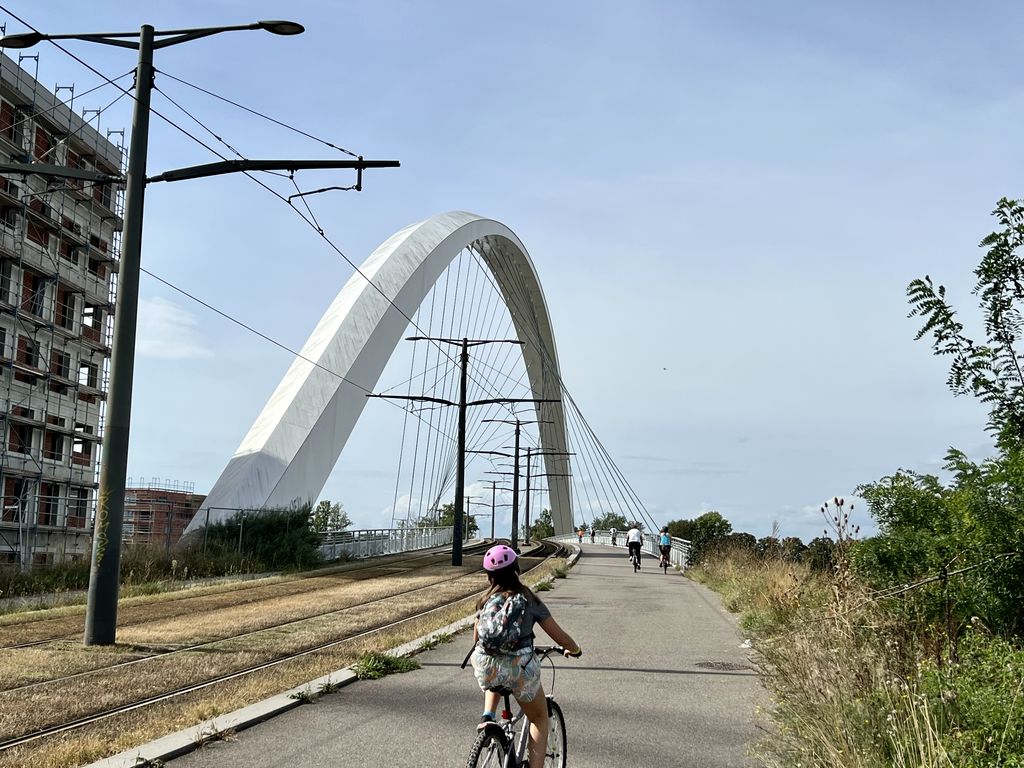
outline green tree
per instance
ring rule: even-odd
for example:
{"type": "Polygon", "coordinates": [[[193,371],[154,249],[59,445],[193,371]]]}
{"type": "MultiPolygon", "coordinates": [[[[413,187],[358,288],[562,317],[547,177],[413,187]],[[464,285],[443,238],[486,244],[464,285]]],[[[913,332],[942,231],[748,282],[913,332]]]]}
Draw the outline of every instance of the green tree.
{"type": "Polygon", "coordinates": [[[952,357],[947,384],[956,395],[973,394],[989,407],[989,428],[1003,441],[1024,442],[1024,357],[1015,348],[1024,331],[1022,308],[1024,304],[1024,259],[1019,251],[1024,243],[1024,201],[1012,201],[1002,197],[993,213],[1002,227],[984,238],[979,246],[988,248],[974,274],[977,279],[972,292],[978,299],[983,318],[985,342],[978,342],[967,335],[941,284],[937,288],[929,276],[912,281],[907,288],[911,316],[925,320],[915,338],[931,334],[935,354],[952,357]]]}
{"type": "Polygon", "coordinates": [[[328,500],[321,500],[313,510],[310,519],[310,524],[313,530],[319,534],[334,533],[347,529],[351,524],[351,520],[340,502],[334,504],[328,500]]]}
{"type": "Polygon", "coordinates": [[[732,525],[718,511],[709,511],[692,520],[681,520],[673,521],[667,524],[668,531],[670,535],[691,541],[690,563],[695,563],[712,551],[732,533],[732,525]]]}
{"type": "Polygon", "coordinates": [[[532,540],[536,540],[553,536],[555,532],[554,529],[552,515],[550,509],[543,509],[532,524],[530,528],[530,536],[532,540]]]}
{"type": "MultiPolygon", "coordinates": [[[[420,527],[427,527],[431,526],[448,527],[454,526],[455,518],[455,503],[448,503],[443,505],[438,511],[436,520],[422,520],[418,523],[420,527]]],[[[478,532],[479,528],[474,515],[464,515],[464,536],[468,537],[472,537],[478,532]]]]}
{"type": "Polygon", "coordinates": [[[830,538],[826,536],[820,536],[808,542],[806,550],[802,554],[801,559],[813,569],[821,571],[827,571],[833,568],[835,547],[835,542],[830,538]]]}
{"type": "Polygon", "coordinates": [[[743,532],[732,532],[721,541],[721,547],[730,548],[751,552],[755,551],[757,541],[755,536],[749,533],[743,532]]]}
{"type": "Polygon", "coordinates": [[[799,537],[784,537],[780,543],[783,558],[788,561],[793,562],[799,562],[807,548],[799,537]]]}
{"type": "Polygon", "coordinates": [[[953,477],[947,486],[934,476],[902,471],[857,489],[879,526],[879,535],[859,543],[853,550],[853,565],[877,587],[897,587],[926,582],[914,592],[908,609],[949,636],[950,642],[972,616],[978,616],[989,629],[1009,634],[1024,634],[1024,613],[1020,609],[1020,595],[1024,593],[1024,513],[1024,449],[1009,447],[997,456],[977,464],[955,449],[948,452],[945,468],[953,477]]]}
{"type": "Polygon", "coordinates": [[[626,517],[620,513],[608,512],[594,517],[592,526],[598,530],[608,530],[612,528],[623,531],[628,528],[626,517]]]}

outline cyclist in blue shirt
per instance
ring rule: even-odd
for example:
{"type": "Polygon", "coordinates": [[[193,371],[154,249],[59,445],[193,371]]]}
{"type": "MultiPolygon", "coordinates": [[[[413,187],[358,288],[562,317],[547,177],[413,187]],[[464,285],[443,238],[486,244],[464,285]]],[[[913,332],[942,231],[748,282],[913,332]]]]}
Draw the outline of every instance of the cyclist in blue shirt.
{"type": "Polygon", "coordinates": [[[671,549],[671,537],[668,532],[667,526],[664,526],[660,531],[659,546],[661,557],[659,564],[659,568],[661,564],[669,561],[671,549]]]}

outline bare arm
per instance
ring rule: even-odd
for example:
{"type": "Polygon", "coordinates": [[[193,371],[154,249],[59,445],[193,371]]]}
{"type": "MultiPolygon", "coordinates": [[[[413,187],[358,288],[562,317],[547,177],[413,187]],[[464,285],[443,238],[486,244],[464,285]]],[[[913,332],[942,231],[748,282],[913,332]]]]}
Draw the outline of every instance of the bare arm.
{"type": "Polygon", "coordinates": [[[573,638],[564,630],[560,627],[553,617],[549,617],[539,623],[542,629],[559,645],[566,649],[566,651],[575,653],[579,651],[579,646],[573,638]]]}

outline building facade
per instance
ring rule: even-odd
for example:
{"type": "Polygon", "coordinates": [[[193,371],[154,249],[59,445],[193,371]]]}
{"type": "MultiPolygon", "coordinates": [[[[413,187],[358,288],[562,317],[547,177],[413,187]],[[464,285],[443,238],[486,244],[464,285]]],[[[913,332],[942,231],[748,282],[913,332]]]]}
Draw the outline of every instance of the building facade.
{"type": "Polygon", "coordinates": [[[125,542],[155,546],[169,551],[180,539],[187,525],[197,513],[206,496],[194,493],[194,484],[154,480],[148,483],[134,483],[129,479],[125,492],[123,535],[125,542]]]}
{"type": "MultiPolygon", "coordinates": [[[[121,225],[122,192],[115,184],[79,181],[50,175],[0,173],[0,472],[0,563],[42,564],[89,557],[107,381],[121,225]]],[[[122,147],[109,141],[13,60],[0,53],[0,161],[55,165],[121,175],[124,156],[122,147]]]]}

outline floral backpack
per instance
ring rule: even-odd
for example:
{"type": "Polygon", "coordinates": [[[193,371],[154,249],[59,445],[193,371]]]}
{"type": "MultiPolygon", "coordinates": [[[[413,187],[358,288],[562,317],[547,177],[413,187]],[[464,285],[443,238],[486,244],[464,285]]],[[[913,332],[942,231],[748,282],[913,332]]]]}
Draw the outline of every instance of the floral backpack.
{"type": "Polygon", "coordinates": [[[528,607],[527,596],[521,593],[509,595],[505,593],[496,593],[487,600],[479,612],[477,627],[478,643],[484,652],[490,655],[510,655],[514,653],[523,637],[522,630],[528,607]]]}

